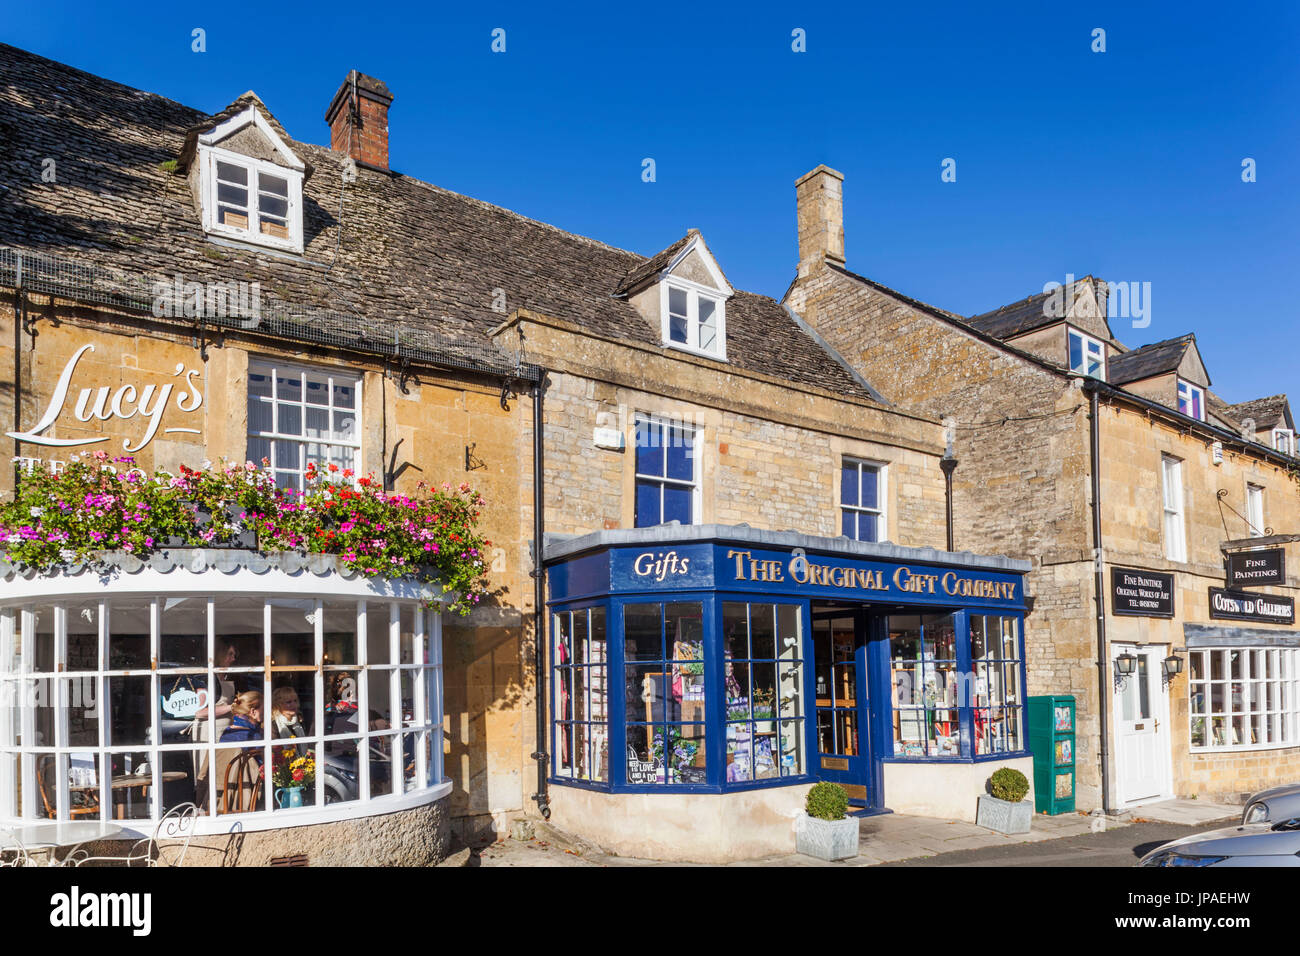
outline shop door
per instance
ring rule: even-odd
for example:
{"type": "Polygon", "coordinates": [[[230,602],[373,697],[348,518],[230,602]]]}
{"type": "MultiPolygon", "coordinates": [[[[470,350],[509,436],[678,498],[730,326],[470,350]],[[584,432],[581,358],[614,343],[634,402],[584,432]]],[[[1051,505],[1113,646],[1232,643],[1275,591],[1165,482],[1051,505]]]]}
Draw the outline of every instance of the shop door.
{"type": "Polygon", "coordinates": [[[1137,656],[1133,673],[1126,676],[1119,673],[1118,666],[1113,669],[1115,688],[1116,759],[1118,803],[1125,804],[1164,798],[1170,757],[1169,747],[1170,739],[1161,678],[1161,656],[1156,650],[1131,647],[1117,647],[1115,657],[1125,653],[1137,656]]]}
{"type": "Polygon", "coordinates": [[[821,779],[838,783],[845,787],[851,801],[870,806],[870,774],[865,619],[861,613],[841,612],[813,616],[817,753],[814,760],[813,773],[821,779]]]}

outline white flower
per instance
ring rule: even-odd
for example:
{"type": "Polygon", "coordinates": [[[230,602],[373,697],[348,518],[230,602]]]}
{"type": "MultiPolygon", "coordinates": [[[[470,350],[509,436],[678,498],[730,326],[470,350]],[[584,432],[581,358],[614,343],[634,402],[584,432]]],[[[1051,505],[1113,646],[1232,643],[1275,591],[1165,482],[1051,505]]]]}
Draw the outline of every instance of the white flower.
{"type": "Polygon", "coordinates": [[[40,518],[44,513],[44,509],[41,507],[31,507],[29,511],[30,516],[34,518],[40,518]]]}
{"type": "Polygon", "coordinates": [[[10,534],[6,539],[7,543],[13,544],[20,543],[22,540],[21,536],[17,534],[10,534]]]}
{"type": "Polygon", "coordinates": [[[61,559],[66,562],[75,559],[76,554],[73,550],[67,549],[62,549],[60,552],[61,559]]]}

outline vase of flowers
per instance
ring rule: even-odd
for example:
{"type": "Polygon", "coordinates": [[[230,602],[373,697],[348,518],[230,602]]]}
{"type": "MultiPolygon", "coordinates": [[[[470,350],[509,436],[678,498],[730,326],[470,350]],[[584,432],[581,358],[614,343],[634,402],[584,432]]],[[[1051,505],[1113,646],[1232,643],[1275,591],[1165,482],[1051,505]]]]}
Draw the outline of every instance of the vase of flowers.
{"type": "Polygon", "coordinates": [[[275,788],[275,801],[280,808],[300,807],[304,805],[304,795],[315,784],[315,761],[311,753],[299,754],[295,748],[277,749],[273,756],[272,782],[275,788]]]}

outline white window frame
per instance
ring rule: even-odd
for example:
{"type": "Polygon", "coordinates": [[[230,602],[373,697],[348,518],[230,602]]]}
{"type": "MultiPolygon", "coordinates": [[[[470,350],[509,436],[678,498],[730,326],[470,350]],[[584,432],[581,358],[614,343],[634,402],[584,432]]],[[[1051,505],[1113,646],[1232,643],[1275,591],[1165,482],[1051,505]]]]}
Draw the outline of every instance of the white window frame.
{"type": "Polygon", "coordinates": [[[661,337],[664,346],[719,360],[726,361],[726,296],[720,291],[690,280],[675,276],[668,276],[659,283],[660,295],[661,337]],[[687,343],[672,341],[670,333],[669,289],[675,289],[687,293],[687,343]],[[699,345],[700,326],[699,321],[699,301],[702,297],[714,302],[717,325],[717,349],[713,351],[702,349],[699,345]]]}
{"type": "Polygon", "coordinates": [[[1089,352],[1089,346],[1095,346],[1099,356],[1100,364],[1100,373],[1095,377],[1102,381],[1106,381],[1106,370],[1107,366],[1105,344],[1099,340],[1077,329],[1067,325],[1067,364],[1070,356],[1071,339],[1077,338],[1081,341],[1083,354],[1083,368],[1077,368],[1071,365],[1071,371],[1077,374],[1088,376],[1086,369],[1090,359],[1089,352]]]}
{"type": "Polygon", "coordinates": [[[1281,452],[1289,456],[1296,456],[1295,441],[1295,435],[1293,430],[1284,428],[1274,428],[1272,434],[1274,450],[1281,452]],[[1281,444],[1284,440],[1285,445],[1281,444]]]}
{"type": "MultiPolygon", "coordinates": [[[[875,543],[888,540],[888,463],[881,461],[844,454],[842,458],[840,485],[838,489],[838,503],[841,514],[840,528],[842,529],[842,513],[848,511],[858,514],[871,514],[877,517],[877,536],[875,543]],[[843,504],[843,492],[842,481],[843,467],[849,465],[857,466],[859,477],[859,491],[861,487],[861,471],[863,467],[874,468],[877,473],[877,509],[843,504]]],[[[866,540],[857,537],[853,540],[866,540]]]]}
{"type": "MultiPolygon", "coordinates": [[[[214,773],[208,773],[208,804],[196,821],[195,834],[229,834],[232,824],[249,831],[316,824],[389,813],[426,804],[451,792],[451,782],[445,778],[442,753],[443,697],[441,613],[423,606],[432,593],[397,582],[392,596],[380,598],[368,592],[364,581],[337,578],[302,580],[278,570],[258,573],[244,567],[230,574],[209,568],[196,590],[196,575],[178,569],[168,573],[146,568],[129,583],[119,582],[112,595],[95,599],[71,592],[60,578],[0,583],[6,599],[0,613],[0,688],[59,683],[53,702],[54,739],[34,743],[34,707],[5,707],[0,722],[0,825],[19,826],[48,822],[35,787],[22,787],[21,807],[13,798],[16,772],[33,781],[38,760],[45,755],[55,760],[55,780],[70,783],[68,768],[73,757],[95,757],[101,822],[114,822],[114,802],[106,770],[114,756],[145,757],[150,786],[134,800],[148,800],[147,816],[128,817],[121,824],[146,836],[167,809],[153,795],[162,793],[163,754],[206,755],[209,767],[217,767],[217,750],[259,746],[266,766],[277,743],[270,730],[268,699],[278,673],[310,670],[315,676],[316,714],[324,716],[323,676],[333,668],[320,660],[324,603],[356,603],[357,663],[343,668],[358,675],[359,713],[369,713],[370,674],[389,677],[387,683],[392,727],[376,730],[361,722],[354,731],[325,734],[319,724],[297,742],[312,746],[318,758],[326,742],[356,743],[358,751],[381,739],[392,743],[390,792],[370,795],[368,759],[359,761],[357,799],[326,805],[324,771],[316,773],[315,805],[289,809],[274,807],[272,787],[264,785],[261,808],[240,814],[219,814],[214,773]],[[209,733],[205,742],[162,740],[159,701],[164,682],[183,673],[204,677],[208,688],[214,687],[215,621],[221,601],[227,598],[263,600],[263,646],[269,663],[272,644],[272,602],[312,605],[317,664],[277,668],[273,663],[239,664],[229,670],[250,675],[263,692],[264,737],[245,744],[222,743],[209,733]],[[206,600],[208,665],[160,669],[147,666],[124,669],[110,664],[112,608],[114,601],[149,602],[149,654],[155,664],[160,659],[164,608],[176,596],[206,600]],[[147,680],[152,709],[146,742],[114,743],[109,680],[147,680]],[[67,608],[87,604],[98,604],[98,664],[94,670],[67,670],[67,608]],[[73,680],[93,685],[97,743],[70,744],[68,729],[70,708],[76,704],[64,688],[73,680]],[[388,629],[389,664],[368,664],[366,614],[380,614],[388,629]],[[36,611],[52,615],[52,669],[40,672],[33,666],[36,611]],[[415,775],[409,780],[396,770],[402,737],[414,737],[415,775]],[[403,624],[410,622],[412,650],[424,649],[418,660],[401,658],[403,624]],[[401,711],[401,673],[409,673],[412,709],[409,719],[401,711]],[[16,709],[21,713],[21,729],[8,719],[16,709]]],[[[68,785],[56,785],[57,820],[68,821],[70,806],[68,785]]]]}
{"type": "Polygon", "coordinates": [[[701,454],[703,429],[699,426],[668,416],[637,412],[632,416],[633,432],[631,444],[633,448],[633,527],[656,527],[649,525],[638,525],[636,511],[636,484],[642,479],[659,482],[660,486],[660,515],[663,519],[663,508],[662,485],[692,488],[692,506],[691,525],[701,525],[702,483],[701,454]],[[688,482],[659,475],[642,474],[637,468],[636,457],[638,423],[643,420],[665,429],[677,428],[691,433],[692,480],[688,482]]]}
{"type": "Polygon", "coordinates": [[[1204,389],[1182,378],[1177,379],[1178,402],[1180,413],[1204,422],[1206,413],[1204,389]],[[1196,415],[1189,412],[1183,412],[1181,406],[1184,400],[1184,390],[1187,394],[1186,400],[1189,407],[1195,406],[1199,408],[1200,415],[1196,415]]]}
{"type": "Polygon", "coordinates": [[[1246,488],[1246,510],[1250,537],[1263,536],[1265,525],[1264,515],[1265,497],[1265,490],[1263,486],[1248,482],[1246,488]]]}
{"type": "Polygon", "coordinates": [[[1188,662],[1188,744],[1192,753],[1217,753],[1270,750],[1296,747],[1300,741],[1300,647],[1220,647],[1188,648],[1189,657],[1202,654],[1202,679],[1194,680],[1192,662],[1188,662]],[[1264,742],[1232,741],[1235,731],[1233,717],[1245,717],[1247,730],[1253,729],[1253,716],[1263,717],[1268,739],[1264,742]],[[1213,723],[1215,716],[1225,720],[1223,744],[1214,744],[1213,723]],[[1234,652],[1242,655],[1241,678],[1231,677],[1231,656],[1234,652]],[[1222,685],[1223,711],[1213,711],[1213,688],[1215,684],[1222,685]],[[1198,718],[1204,721],[1203,744],[1196,744],[1193,737],[1193,725],[1198,718]],[[1265,666],[1275,672],[1264,680],[1256,675],[1262,661],[1261,654],[1270,657],[1265,666]],[[1213,679],[1212,657],[1220,654],[1220,678],[1213,679]],[[1268,684],[1275,684],[1272,700],[1275,706],[1269,707],[1268,684]],[[1199,690],[1203,711],[1196,711],[1196,696],[1199,690]]]}
{"type": "Polygon", "coordinates": [[[1162,508],[1163,520],[1162,524],[1165,541],[1165,553],[1168,560],[1178,562],[1188,561],[1187,547],[1184,492],[1182,476],[1182,460],[1170,455],[1162,455],[1162,508]]]}
{"type": "MultiPolygon", "coordinates": [[[[270,441],[293,442],[300,446],[298,470],[277,467],[273,444],[270,457],[270,471],[303,474],[306,464],[306,445],[314,444],[353,449],[353,483],[361,476],[363,457],[362,437],[364,433],[363,408],[363,373],[357,370],[325,366],[311,366],[265,358],[249,358],[248,372],[250,379],[245,396],[248,404],[246,450],[251,439],[257,438],[270,441]],[[355,392],[354,409],[338,409],[352,412],[355,420],[354,438],[350,440],[333,437],[334,385],[338,380],[353,387],[355,392]],[[329,404],[325,406],[307,404],[304,375],[328,376],[330,386],[329,404]],[[326,409],[330,419],[330,437],[312,439],[305,435],[308,408],[326,409]],[[303,429],[302,436],[278,432],[278,410],[281,405],[297,406],[300,411],[303,429]],[[275,397],[275,376],[282,373],[299,374],[301,397],[296,401],[275,397]],[[251,409],[256,401],[272,407],[272,431],[254,431],[251,409]],[[268,375],[271,380],[272,397],[268,399],[251,395],[251,377],[253,373],[268,375]]],[[[318,465],[319,472],[327,469],[327,461],[318,465]]],[[[340,473],[333,480],[343,480],[340,473]]]]}

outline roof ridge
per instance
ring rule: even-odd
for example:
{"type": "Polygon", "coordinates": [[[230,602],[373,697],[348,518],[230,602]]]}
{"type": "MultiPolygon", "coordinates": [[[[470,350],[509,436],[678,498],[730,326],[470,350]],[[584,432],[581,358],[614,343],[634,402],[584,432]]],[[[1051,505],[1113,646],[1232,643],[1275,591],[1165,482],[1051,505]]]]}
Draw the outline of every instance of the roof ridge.
{"type": "MultiPolygon", "coordinates": [[[[992,316],[999,312],[1005,311],[1028,303],[1038,298],[1042,298],[1050,295],[1058,290],[1052,289],[1032,294],[1022,299],[1007,303],[991,310],[970,316],[969,321],[974,321],[992,316]]],[[[1090,280],[1096,281],[1093,275],[1089,274],[1083,277],[1074,279],[1071,283],[1061,285],[1061,288],[1068,288],[1090,280]]]]}

